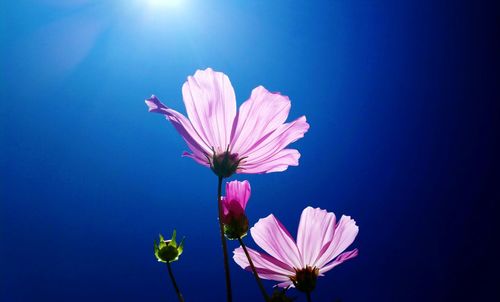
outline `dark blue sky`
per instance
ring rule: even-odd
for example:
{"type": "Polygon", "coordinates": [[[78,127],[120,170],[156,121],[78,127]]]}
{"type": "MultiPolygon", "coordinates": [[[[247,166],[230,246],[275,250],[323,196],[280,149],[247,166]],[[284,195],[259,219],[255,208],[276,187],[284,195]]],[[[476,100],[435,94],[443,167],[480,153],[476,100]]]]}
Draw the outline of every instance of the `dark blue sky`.
{"type": "MultiPolygon", "coordinates": [[[[175,296],[165,267],[154,260],[153,241],[159,232],[168,235],[176,227],[179,236],[186,236],[186,251],[173,267],[187,301],[222,301],[224,294],[222,262],[216,215],[216,178],[210,171],[179,155],[187,148],[172,126],[159,116],[148,113],[143,100],[154,93],[167,104],[184,113],[180,88],[187,76],[208,66],[228,74],[240,105],[258,84],[287,95],[292,99],[291,120],[305,113],[312,128],[295,146],[302,154],[300,166],[269,175],[236,176],[251,181],[253,192],[247,209],[251,224],[273,212],[295,235],[301,210],[309,204],[354,217],[361,231],[353,246],[359,248],[361,255],[321,277],[312,301],[445,301],[492,301],[499,293],[493,274],[498,261],[492,245],[497,239],[492,229],[499,197],[498,126],[498,10],[478,1],[272,1],[180,1],[177,6],[152,6],[151,1],[20,0],[0,2],[0,301],[174,301],[175,296]]],[[[260,295],[251,275],[231,262],[235,301],[259,301],[260,295]]],[[[248,246],[256,247],[249,237],[248,246]]]]}

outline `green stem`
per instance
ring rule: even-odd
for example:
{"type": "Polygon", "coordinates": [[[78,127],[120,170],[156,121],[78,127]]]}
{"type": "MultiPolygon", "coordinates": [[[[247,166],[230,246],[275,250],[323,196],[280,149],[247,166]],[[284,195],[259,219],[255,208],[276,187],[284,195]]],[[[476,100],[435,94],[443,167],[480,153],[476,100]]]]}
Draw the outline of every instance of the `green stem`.
{"type": "Polygon", "coordinates": [[[222,182],[223,178],[219,175],[218,182],[218,211],[220,231],[224,260],[224,264],[226,284],[227,302],[232,302],[232,295],[230,275],[229,266],[229,262],[227,250],[227,244],[226,239],[224,233],[224,227],[222,221],[222,214],[223,214],[221,194],[222,188],[222,182]]]}
{"type": "Polygon", "coordinates": [[[308,291],[307,293],[306,291],[307,300],[308,302],[312,302],[311,295],[312,294],[308,291]]]}
{"type": "Polygon", "coordinates": [[[167,266],[170,277],[175,290],[177,295],[180,302],[184,302],[184,299],[179,289],[172,271],[171,265],[169,261],[167,261],[167,266]]]}
{"type": "Polygon", "coordinates": [[[248,260],[254,276],[255,276],[256,281],[261,291],[265,301],[269,301],[269,297],[266,291],[258,274],[252,260],[244,243],[242,239],[243,238],[238,238],[240,245],[241,245],[248,260]]]}

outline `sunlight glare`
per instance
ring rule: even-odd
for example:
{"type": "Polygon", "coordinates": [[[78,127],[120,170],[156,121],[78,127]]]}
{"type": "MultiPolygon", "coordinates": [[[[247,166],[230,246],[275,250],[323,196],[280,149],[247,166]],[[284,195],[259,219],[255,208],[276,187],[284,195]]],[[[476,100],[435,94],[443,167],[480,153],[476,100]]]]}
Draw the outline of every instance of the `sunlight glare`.
{"type": "Polygon", "coordinates": [[[181,6],[182,0],[149,0],[147,1],[149,6],[155,8],[163,8],[168,7],[172,8],[181,6]]]}

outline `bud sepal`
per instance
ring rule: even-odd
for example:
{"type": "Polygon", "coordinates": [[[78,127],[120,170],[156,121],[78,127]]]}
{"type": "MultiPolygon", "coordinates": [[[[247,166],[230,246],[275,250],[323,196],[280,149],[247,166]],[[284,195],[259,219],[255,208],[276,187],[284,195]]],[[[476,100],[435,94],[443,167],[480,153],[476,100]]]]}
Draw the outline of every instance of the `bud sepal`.
{"type": "Polygon", "coordinates": [[[248,219],[245,215],[241,215],[236,217],[232,217],[228,219],[224,223],[224,233],[227,238],[231,240],[237,240],[237,239],[245,237],[247,234],[249,226],[248,225],[248,219]]]}

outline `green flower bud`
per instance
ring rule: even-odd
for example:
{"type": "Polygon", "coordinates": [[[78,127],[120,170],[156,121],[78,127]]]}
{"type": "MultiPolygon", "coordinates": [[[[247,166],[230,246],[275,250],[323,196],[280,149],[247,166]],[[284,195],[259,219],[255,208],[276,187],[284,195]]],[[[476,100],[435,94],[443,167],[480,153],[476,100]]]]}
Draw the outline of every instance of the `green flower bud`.
{"type": "Polygon", "coordinates": [[[243,214],[238,216],[230,216],[224,220],[223,216],[224,229],[224,233],[227,238],[231,240],[235,240],[243,237],[247,234],[249,226],[248,225],[248,218],[243,214]]]}
{"type": "Polygon", "coordinates": [[[293,302],[293,299],[289,297],[286,296],[286,289],[278,290],[280,289],[275,289],[272,295],[269,299],[269,302],[293,302]]]}
{"type": "Polygon", "coordinates": [[[160,233],[159,238],[160,238],[159,243],[155,241],[154,246],[154,251],[155,255],[159,262],[170,262],[178,260],[183,251],[184,237],[178,246],[176,240],[176,230],[174,230],[171,240],[165,240],[164,238],[160,233]]]}

